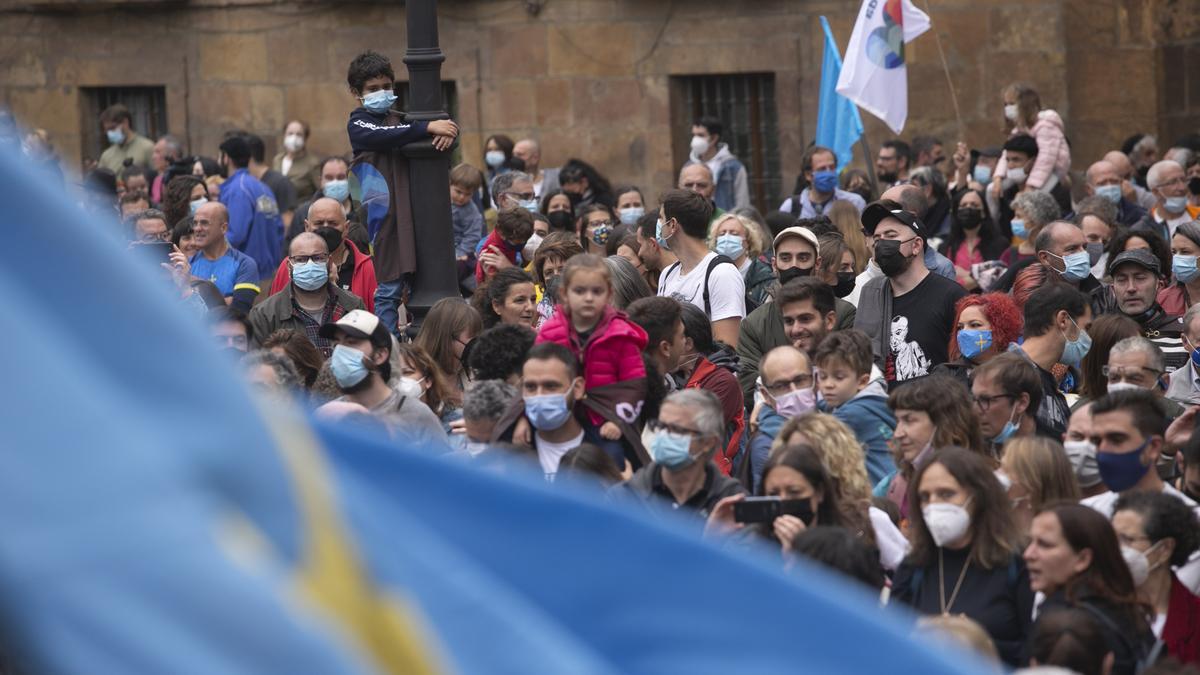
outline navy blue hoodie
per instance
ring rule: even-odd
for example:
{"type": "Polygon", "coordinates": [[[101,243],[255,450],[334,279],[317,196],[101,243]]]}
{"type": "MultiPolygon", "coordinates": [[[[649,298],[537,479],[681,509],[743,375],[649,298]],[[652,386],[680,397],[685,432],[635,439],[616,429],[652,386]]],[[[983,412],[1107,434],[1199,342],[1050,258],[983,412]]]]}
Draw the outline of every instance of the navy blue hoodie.
{"type": "Polygon", "coordinates": [[[406,124],[385,124],[384,120],[392,111],[385,113],[374,113],[360,106],[351,113],[348,125],[348,133],[353,153],[356,155],[361,152],[370,151],[381,152],[399,148],[410,143],[428,138],[427,122],[417,121],[406,124]]]}

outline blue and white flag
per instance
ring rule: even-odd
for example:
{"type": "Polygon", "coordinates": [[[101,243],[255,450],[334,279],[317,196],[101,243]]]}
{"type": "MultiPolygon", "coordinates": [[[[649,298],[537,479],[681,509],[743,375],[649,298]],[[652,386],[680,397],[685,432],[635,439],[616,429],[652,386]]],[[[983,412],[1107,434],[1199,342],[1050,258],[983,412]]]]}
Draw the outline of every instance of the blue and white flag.
{"type": "Polygon", "coordinates": [[[915,39],[930,28],[930,19],[909,0],[864,0],[847,49],[845,63],[835,90],[883,121],[898,135],[903,130],[908,112],[905,44],[915,39]]]}

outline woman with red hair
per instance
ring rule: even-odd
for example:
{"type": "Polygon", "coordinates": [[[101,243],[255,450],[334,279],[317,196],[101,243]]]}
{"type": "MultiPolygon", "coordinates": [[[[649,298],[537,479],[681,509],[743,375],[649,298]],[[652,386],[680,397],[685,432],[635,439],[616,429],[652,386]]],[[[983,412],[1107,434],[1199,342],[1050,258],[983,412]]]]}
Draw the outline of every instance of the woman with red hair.
{"type": "Polygon", "coordinates": [[[956,303],[956,329],[948,348],[950,360],[935,367],[931,374],[941,373],[955,378],[969,388],[970,374],[975,367],[1006,351],[1009,344],[1016,341],[1021,334],[1023,321],[1021,312],[1011,297],[1005,293],[994,292],[980,295],[969,295],[962,298],[956,303]]]}

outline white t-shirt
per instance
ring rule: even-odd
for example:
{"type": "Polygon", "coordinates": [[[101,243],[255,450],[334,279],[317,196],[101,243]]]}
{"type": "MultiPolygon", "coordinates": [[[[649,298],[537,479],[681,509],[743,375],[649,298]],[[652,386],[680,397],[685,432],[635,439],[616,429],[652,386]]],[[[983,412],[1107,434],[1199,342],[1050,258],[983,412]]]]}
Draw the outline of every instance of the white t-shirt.
{"type": "MultiPolygon", "coordinates": [[[[712,322],[734,317],[745,318],[745,284],[741,273],[734,264],[720,264],[713,268],[708,282],[710,307],[709,317],[712,322]]],[[[702,287],[710,261],[718,255],[714,252],[709,252],[687,275],[682,274],[682,265],[672,265],[662,271],[657,295],[673,298],[681,302],[688,302],[703,310],[705,309],[704,296],[702,287]]]]}
{"type": "Polygon", "coordinates": [[[578,436],[565,442],[559,443],[552,443],[542,438],[540,434],[535,434],[535,440],[539,461],[544,472],[546,480],[552,482],[557,471],[561,458],[569,451],[581,445],[585,434],[581,430],[578,436]]]}
{"type": "MultiPolygon", "coordinates": [[[[1182,584],[1194,594],[1200,593],[1200,551],[1195,551],[1187,562],[1175,569],[1176,575],[1182,584]]],[[[1092,508],[1111,520],[1115,504],[1119,496],[1117,492],[1109,491],[1082,500],[1081,504],[1092,508]]],[[[1182,501],[1200,516],[1200,506],[1187,496],[1167,483],[1164,483],[1163,492],[1182,501]]]]}

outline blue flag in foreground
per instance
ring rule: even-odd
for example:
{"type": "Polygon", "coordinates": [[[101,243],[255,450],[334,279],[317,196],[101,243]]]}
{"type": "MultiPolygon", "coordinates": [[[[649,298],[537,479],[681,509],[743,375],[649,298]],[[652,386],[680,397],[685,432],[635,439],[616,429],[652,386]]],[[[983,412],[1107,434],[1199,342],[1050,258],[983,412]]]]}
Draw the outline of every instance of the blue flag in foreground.
{"type": "Polygon", "coordinates": [[[171,283],[162,270],[146,269],[101,231],[111,224],[90,222],[0,153],[1,224],[10,237],[0,272],[0,296],[6,299],[7,332],[0,469],[0,615],[6,649],[41,673],[581,673],[956,672],[966,667],[909,639],[907,626],[875,607],[875,599],[815,568],[799,579],[783,576],[775,559],[727,553],[682,528],[568,485],[548,485],[516,471],[500,475],[346,430],[313,426],[306,417],[261,409],[182,302],[165,291],[171,283]]]}
{"type": "Polygon", "coordinates": [[[824,46],[819,97],[816,138],[816,144],[834,150],[837,160],[838,173],[852,160],[853,146],[863,134],[864,129],[857,107],[848,99],[837,92],[836,87],[842,68],[842,60],[826,17],[820,16],[824,36],[824,46]]]}

